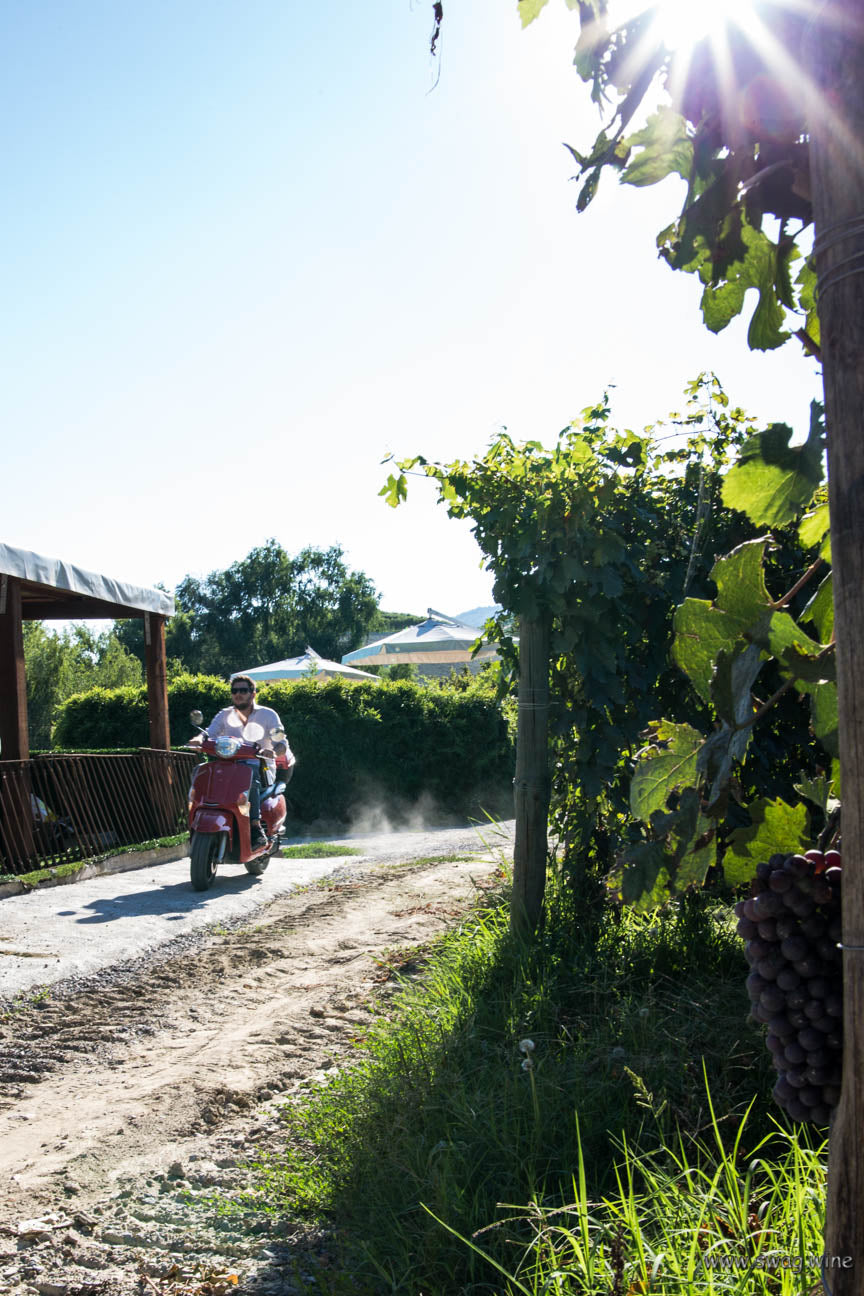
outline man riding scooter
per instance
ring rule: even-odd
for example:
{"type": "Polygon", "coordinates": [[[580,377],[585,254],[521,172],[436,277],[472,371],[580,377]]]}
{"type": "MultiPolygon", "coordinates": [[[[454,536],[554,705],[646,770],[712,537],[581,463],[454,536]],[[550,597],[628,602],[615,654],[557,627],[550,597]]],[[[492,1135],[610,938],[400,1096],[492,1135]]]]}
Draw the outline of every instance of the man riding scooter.
{"type": "MultiPolygon", "coordinates": [[[[273,709],[256,704],[256,683],[247,675],[235,675],[231,681],[232,704],[217,713],[207,730],[208,737],[215,739],[223,734],[259,744],[259,755],[265,762],[271,782],[275,776],[275,757],[284,755],[287,759],[287,769],[293,769],[295,758],[286,740],[271,740],[273,731],[282,732],[281,720],[273,709]]],[[[260,816],[261,782],[259,758],[244,761],[252,770],[249,798],[251,841],[253,849],[267,845],[267,838],[262,829],[260,816]]],[[[195,746],[202,744],[202,735],[196,735],[189,744],[195,746]]]]}

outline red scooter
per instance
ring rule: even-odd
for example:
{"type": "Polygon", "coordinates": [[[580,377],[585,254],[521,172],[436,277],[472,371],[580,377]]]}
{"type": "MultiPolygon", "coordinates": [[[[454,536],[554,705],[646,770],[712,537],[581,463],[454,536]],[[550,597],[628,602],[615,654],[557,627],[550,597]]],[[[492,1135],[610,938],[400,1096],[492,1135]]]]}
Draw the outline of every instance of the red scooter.
{"type": "MultiPolygon", "coordinates": [[[[285,788],[294,772],[285,755],[276,757],[277,781],[269,786],[266,782],[266,766],[262,763],[261,820],[267,843],[254,849],[251,844],[249,793],[253,769],[243,762],[259,757],[260,744],[225,735],[213,740],[201,727],[202,713],[194,710],[190,718],[204,736],[199,748],[208,759],[194,770],[189,795],[189,814],[191,881],[194,890],[204,891],[212,885],[218,866],[225,861],[244,865],[247,872],[255,876],[263,874],[279,841],[286,816],[285,788]]],[[[274,730],[272,737],[276,741],[284,741],[284,734],[274,730]]]]}

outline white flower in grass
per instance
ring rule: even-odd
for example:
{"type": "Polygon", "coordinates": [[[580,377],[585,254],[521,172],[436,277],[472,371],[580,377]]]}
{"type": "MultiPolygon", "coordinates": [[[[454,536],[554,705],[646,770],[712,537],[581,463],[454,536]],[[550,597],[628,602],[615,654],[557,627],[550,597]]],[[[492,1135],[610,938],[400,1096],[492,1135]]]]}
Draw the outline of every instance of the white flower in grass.
{"type": "Polygon", "coordinates": [[[533,1061],[530,1055],[525,1057],[525,1058],[521,1064],[521,1068],[525,1071],[533,1071],[533,1061]]]}
{"type": "Polygon", "coordinates": [[[529,1038],[525,1038],[520,1041],[518,1047],[520,1052],[528,1055],[534,1051],[535,1047],[534,1041],[529,1038]]]}

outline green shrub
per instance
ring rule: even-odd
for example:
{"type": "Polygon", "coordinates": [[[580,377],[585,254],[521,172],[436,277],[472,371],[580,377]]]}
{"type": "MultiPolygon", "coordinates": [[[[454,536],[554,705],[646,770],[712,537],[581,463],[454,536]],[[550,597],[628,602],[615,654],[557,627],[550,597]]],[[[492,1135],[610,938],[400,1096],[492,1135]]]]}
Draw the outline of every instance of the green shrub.
{"type": "MultiPolygon", "coordinates": [[[[408,824],[419,812],[425,821],[489,812],[510,813],[514,744],[490,683],[428,687],[409,681],[359,682],[301,680],[262,684],[258,699],[279,713],[299,763],[289,789],[289,812],[296,821],[359,822],[370,829],[384,820],[408,824]]],[[[149,740],[146,688],[129,687],[111,690],[97,689],[71,697],[60,707],[54,733],[55,746],[62,750],[146,746],[149,740]]],[[[180,746],[191,736],[190,710],[201,709],[207,722],[228,702],[226,682],[211,676],[181,674],[168,683],[171,741],[180,746]]]]}

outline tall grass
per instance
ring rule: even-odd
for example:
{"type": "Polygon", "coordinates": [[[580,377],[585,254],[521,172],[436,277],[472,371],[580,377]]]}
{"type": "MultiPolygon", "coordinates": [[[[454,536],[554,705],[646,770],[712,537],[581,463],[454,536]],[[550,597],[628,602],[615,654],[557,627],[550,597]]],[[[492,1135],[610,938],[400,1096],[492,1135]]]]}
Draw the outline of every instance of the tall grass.
{"type": "Polygon", "coordinates": [[[655,919],[609,910],[591,929],[578,925],[575,898],[560,884],[552,889],[544,930],[530,947],[512,939],[503,903],[476,914],[440,942],[419,985],[406,986],[394,1012],[365,1039],[363,1058],[321,1090],[286,1108],[286,1154],[259,1167],[261,1199],[282,1214],[326,1224],[339,1263],[317,1277],[319,1291],[440,1296],[485,1292],[588,1293],[633,1296],[638,1292],[804,1292],[792,1269],[712,1269],[705,1259],[725,1247],[745,1257],[794,1246],[810,1254],[821,1229],[822,1174],[820,1152],[772,1121],[768,1061],[756,1029],[746,1023],[745,965],[727,913],[700,897],[683,897],[655,919]]]}

